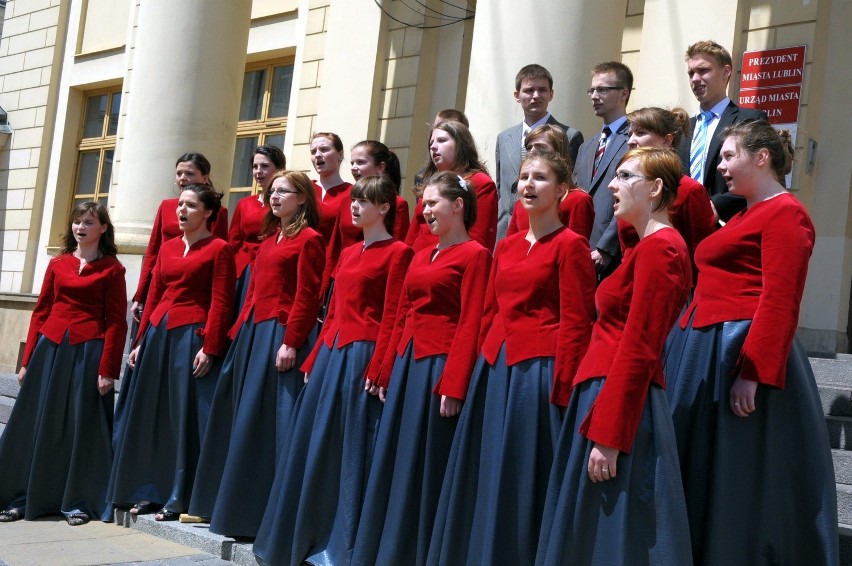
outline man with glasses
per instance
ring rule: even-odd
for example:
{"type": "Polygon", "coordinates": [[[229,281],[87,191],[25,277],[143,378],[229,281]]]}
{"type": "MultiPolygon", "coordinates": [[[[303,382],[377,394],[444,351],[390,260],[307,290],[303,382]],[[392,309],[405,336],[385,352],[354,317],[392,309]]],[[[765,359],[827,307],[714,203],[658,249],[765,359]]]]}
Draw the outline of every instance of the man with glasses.
{"type": "Polygon", "coordinates": [[[591,139],[585,142],[580,148],[574,170],[574,183],[585,190],[593,197],[595,218],[590,239],[591,254],[600,280],[610,274],[619,264],[621,255],[616,223],[613,217],[613,198],[607,187],[612,179],[618,162],[627,150],[628,126],[626,119],[626,108],[632,88],[633,76],[629,68],[620,62],[604,62],[593,67],[591,87],[588,91],[595,114],[603,121],[602,129],[591,139]]]}
{"type": "Polygon", "coordinates": [[[728,126],[749,119],[767,119],[766,113],[761,110],[740,108],[727,97],[727,88],[732,72],[732,57],[726,49],[714,41],[700,41],[688,47],[685,56],[690,87],[700,106],[700,112],[691,119],[691,137],[684,139],[679,150],[685,173],[704,185],[709,193],[717,216],[723,223],[745,207],[745,198],[729,194],[724,178],[717,172],[722,142],[721,132],[728,126]]]}
{"type": "Polygon", "coordinates": [[[514,98],[521,106],[525,119],[519,124],[505,130],[498,135],[496,143],[496,182],[498,189],[498,214],[497,241],[505,237],[517,196],[516,192],[512,190],[518,178],[524,150],[524,139],[530,131],[541,125],[548,124],[556,125],[565,131],[569,147],[568,151],[572,164],[576,158],[578,150],[583,141],[583,135],[579,130],[560,123],[549,113],[548,106],[553,97],[553,80],[549,71],[540,65],[532,64],[524,66],[516,75],[514,98]]]}

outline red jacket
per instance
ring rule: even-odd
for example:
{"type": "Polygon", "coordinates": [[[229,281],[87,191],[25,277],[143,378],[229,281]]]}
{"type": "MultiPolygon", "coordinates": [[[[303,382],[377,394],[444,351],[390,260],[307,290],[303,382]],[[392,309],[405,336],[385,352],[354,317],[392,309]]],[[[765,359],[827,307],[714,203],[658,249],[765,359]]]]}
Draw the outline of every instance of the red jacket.
{"type": "Polygon", "coordinates": [[[799,309],[807,274],[808,264],[815,240],[814,226],[805,208],[792,194],[783,193],[741,212],[730,219],[726,225],[707,238],[699,247],[695,257],[700,275],[693,301],[681,320],[681,326],[685,327],[691,316],[693,328],[702,328],[726,321],[753,320],[740,353],[737,369],[741,377],[775,387],[785,387],[786,364],[798,322],[799,309]]]}
{"type": "Polygon", "coordinates": [[[365,249],[361,242],[344,249],[340,260],[331,304],[318,341],[310,356],[302,366],[303,371],[310,372],[316,357],[321,347],[333,348],[336,339],[338,349],[357,341],[376,341],[373,358],[365,372],[365,378],[377,379],[395,324],[400,295],[405,276],[414,253],[412,249],[396,239],[375,242],[365,249]]]}
{"type": "MultiPolygon", "coordinates": [[[[693,285],[697,280],[697,270],[694,258],[696,248],[701,241],[715,231],[716,220],[711,207],[709,195],[703,185],[688,176],[682,175],[677,191],[677,196],[669,209],[669,215],[672,225],[682,236],[689,252],[693,268],[693,285]]],[[[618,220],[618,234],[623,256],[639,242],[638,235],[635,230],[629,223],[618,220]]]]}
{"type": "Polygon", "coordinates": [[[600,284],[596,296],[599,317],[593,328],[591,342],[574,379],[574,387],[586,380],[601,377],[606,378],[598,396],[580,428],[580,433],[592,441],[628,453],[632,449],[650,384],[665,386],[662,368],[662,352],[666,338],[686,302],[691,283],[691,265],[686,245],[678,232],[670,228],[664,228],[642,239],[614,272],[600,284]]]}
{"type": "MultiPolygon", "coordinates": [[[[497,197],[496,186],[490,176],[483,172],[477,171],[466,180],[471,184],[476,197],[477,217],[476,222],[469,228],[469,236],[488,250],[493,250],[496,242],[497,210],[497,197]]],[[[423,217],[422,199],[418,198],[411,224],[405,239],[405,243],[413,248],[416,252],[422,249],[433,248],[438,242],[438,238],[431,233],[423,217]]]]}
{"type": "MultiPolygon", "coordinates": [[[[155,217],[148,245],[143,258],[138,286],[132,301],[142,303],[147,296],[153,270],[160,247],[163,242],[182,235],[177,219],[176,211],[179,198],[170,198],[162,201],[155,217]]],[[[228,241],[228,211],[226,207],[222,206],[219,211],[216,219],[210,229],[214,235],[224,240],[228,241]]]]}
{"type": "MultiPolygon", "coordinates": [[[[363,230],[352,223],[351,206],[351,199],[341,199],[340,207],[331,238],[327,248],[326,264],[323,276],[323,287],[321,296],[325,296],[328,284],[335,275],[341,251],[350,246],[363,241],[363,230]]],[[[398,195],[396,198],[395,219],[393,233],[394,238],[401,241],[405,236],[408,230],[410,222],[409,217],[409,209],[407,201],[398,195]]]]}
{"type": "Polygon", "coordinates": [[[236,267],[236,276],[241,277],[246,268],[254,258],[260,245],[262,225],[265,217],[270,209],[259,201],[257,195],[249,195],[239,200],[234,210],[229,231],[228,240],[233,248],[236,267]]]}
{"type": "Polygon", "coordinates": [[[530,358],[550,356],[556,358],[552,392],[553,403],[567,407],[573,378],[588,344],[595,315],[594,298],[596,279],[587,239],[564,227],[538,240],[531,248],[525,233],[508,237],[497,244],[489,280],[482,326],[482,354],[489,364],[495,364],[501,345],[505,343],[506,361],[509,366],[530,358]]]}
{"type": "Polygon", "coordinates": [[[435,394],[464,399],[478,351],[480,324],[482,319],[484,296],[492,254],[475,241],[470,240],[441,250],[433,258],[434,250],[425,249],[415,253],[405,277],[396,324],[380,373],[376,381],[378,385],[387,387],[396,355],[404,353],[409,343],[412,343],[415,360],[442,354],[448,355],[443,372],[434,390],[435,394]]]}
{"type": "MultiPolygon", "coordinates": [[[[594,221],[594,206],[592,197],[582,189],[577,188],[568,192],[565,197],[559,204],[558,211],[561,222],[576,233],[584,237],[588,242],[594,221]]],[[[520,200],[514,206],[507,232],[507,236],[519,232],[526,232],[529,228],[529,217],[520,200]]]]}
{"type": "Polygon", "coordinates": [[[227,349],[227,332],[233,310],[235,287],[235,272],[234,255],[230,244],[213,236],[194,242],[184,257],[185,244],[182,238],[173,238],[162,245],[154,271],[151,285],[134,345],[140,342],[149,324],[158,325],[164,316],[168,313],[167,328],[171,329],[188,324],[201,323],[205,325],[200,334],[204,336],[203,351],[210,355],[223,356],[227,349]]]}
{"type": "Polygon", "coordinates": [[[87,264],[80,273],[80,260],[71,254],[63,254],[51,259],[48,264],[40,294],[33,311],[22,361],[24,368],[28,365],[39,334],[59,345],[67,331],[71,345],[94,339],[104,339],[104,345],[98,371],[101,376],[115,378],[119,377],[127,329],[126,314],[127,305],[125,279],[125,269],[115,257],[107,256],[87,264]]]}
{"type": "Polygon", "coordinates": [[[321,274],[324,266],[325,248],[321,235],[311,228],[304,228],[292,238],[283,238],[278,242],[279,231],[265,238],[261,244],[253,264],[253,270],[245,302],[238,318],[230,333],[233,339],[240,327],[253,316],[254,324],[274,318],[287,328],[282,342],[294,348],[301,348],[316,324],[320,301],[319,289],[321,274]]]}
{"type": "Polygon", "coordinates": [[[349,202],[350,198],[351,184],[347,182],[342,183],[329,189],[326,193],[324,199],[322,193],[322,188],[316,181],[312,181],[319,211],[319,224],[318,231],[323,237],[326,246],[329,246],[335,231],[337,219],[342,202],[349,202]]]}

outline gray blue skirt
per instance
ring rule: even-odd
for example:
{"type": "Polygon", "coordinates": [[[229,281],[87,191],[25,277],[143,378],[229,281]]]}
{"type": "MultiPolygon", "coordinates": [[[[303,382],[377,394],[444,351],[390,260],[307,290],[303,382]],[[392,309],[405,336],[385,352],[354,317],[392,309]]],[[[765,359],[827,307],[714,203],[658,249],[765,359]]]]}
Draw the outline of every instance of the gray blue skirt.
{"type": "Polygon", "coordinates": [[[695,563],[711,565],[796,564],[837,564],[839,560],[835,479],[825,419],[812,370],[801,344],[795,339],[787,362],[785,389],[758,386],[755,402],[757,409],[744,419],[733,414],[729,407],[729,392],[735,378],[734,369],[751,322],[745,320],[722,323],[700,329],[675,327],[668,338],[665,365],[668,396],[677,439],[695,563]]]}
{"type": "Polygon", "coordinates": [[[97,381],[103,346],[103,339],[95,339],[71,346],[67,332],[61,343],[57,345],[43,336],[39,336],[18,396],[0,442],[0,509],[21,509],[27,521],[49,514],[84,513],[93,519],[110,520],[111,507],[106,503],[106,488],[112,463],[112,435],[114,395],[111,391],[102,397],[98,392],[97,381]]]}
{"type": "Polygon", "coordinates": [[[446,355],[431,356],[415,360],[411,343],[402,355],[396,358],[379,429],[375,452],[351,564],[369,566],[376,564],[423,564],[427,553],[440,492],[458,417],[441,417],[440,412],[440,397],[432,392],[443,371],[446,355]]]}
{"type": "Polygon", "coordinates": [[[224,361],[200,455],[189,511],[193,515],[211,518],[211,531],[219,534],[252,538],[256,535],[267,503],[275,472],[275,466],[296,399],[304,384],[303,375],[298,369],[313,345],[313,338],[300,349],[295,367],[284,373],[276,371],[275,358],[287,330],[275,318],[255,324],[251,319],[242,325],[224,361]]]}
{"type": "Polygon", "coordinates": [[[476,366],[457,432],[443,488],[428,560],[430,564],[459,564],[478,565],[507,564],[531,564],[535,558],[539,529],[554,450],[562,422],[559,408],[549,403],[554,370],[554,357],[531,358],[508,367],[503,346],[494,365],[490,365],[481,356],[476,366]]]}
{"type": "Polygon", "coordinates": [[[192,377],[193,360],[203,344],[203,337],[197,334],[202,324],[190,324],[167,330],[165,316],[158,326],[149,327],[142,342],[126,400],[123,427],[116,431],[114,462],[110,478],[109,500],[117,506],[127,506],[143,500],[159,503],[172,512],[187,512],[203,435],[206,427],[222,361],[214,360],[211,371],[200,379],[192,377]]]}
{"type": "Polygon", "coordinates": [[[281,456],[276,465],[276,472],[271,494],[254,546],[254,552],[268,564],[347,564],[351,556],[372,457],[382,405],[378,398],[365,392],[363,374],[372,356],[375,344],[371,341],[358,341],[338,349],[336,343],[331,349],[324,345],[319,352],[308,382],[297,400],[281,456]]]}
{"type": "Polygon", "coordinates": [[[573,390],[555,453],[543,517],[536,561],[539,566],[583,565],[686,566],[692,563],[685,506],[673,429],[665,392],[654,384],[650,386],[631,453],[618,454],[616,477],[604,482],[591,482],[587,470],[590,453],[594,443],[578,433],[579,427],[588,414],[605,382],[604,377],[581,382],[573,390]]]}

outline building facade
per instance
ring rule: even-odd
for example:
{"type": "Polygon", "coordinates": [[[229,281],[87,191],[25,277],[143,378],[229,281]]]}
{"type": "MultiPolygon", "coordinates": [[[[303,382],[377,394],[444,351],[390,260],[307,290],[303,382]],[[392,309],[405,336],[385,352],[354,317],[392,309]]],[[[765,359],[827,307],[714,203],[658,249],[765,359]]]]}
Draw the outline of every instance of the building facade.
{"type": "MultiPolygon", "coordinates": [[[[493,166],[496,135],[523,118],[512,96],[515,72],[526,63],[539,62],[555,75],[552,114],[591,137],[600,126],[586,94],[593,64],[619,59],[631,67],[637,80],[628,110],[648,105],[682,106],[692,114],[698,108],[687,84],[683,53],[688,43],[712,38],[731,50],[735,68],[728,95],[737,100],[742,52],[805,44],[806,62],[796,133],[797,156],[790,188],[809,209],[818,231],[798,333],[810,350],[848,352],[852,277],[852,144],[846,136],[852,125],[845,94],[852,85],[852,71],[843,61],[852,48],[845,24],[852,21],[852,4],[847,0],[724,0],[712,3],[689,0],[517,1],[509,4],[495,0],[171,0],[8,0],[0,42],[0,106],[6,111],[11,134],[0,133],[0,212],[0,327],[6,340],[0,343],[0,372],[15,371],[31,310],[48,261],[56,252],[71,209],[77,202],[94,199],[109,204],[122,259],[128,269],[128,288],[133,290],[155,212],[161,200],[174,194],[174,161],[185,151],[201,151],[212,161],[214,185],[227,192],[230,205],[251,191],[250,156],[255,144],[272,143],[283,147],[290,168],[309,170],[309,136],[318,131],[338,132],[347,148],[366,138],[380,139],[399,154],[405,178],[411,180],[427,156],[428,124],[440,108],[456,107],[467,113],[482,156],[493,166]]],[[[412,200],[410,182],[403,182],[403,195],[412,200]]]]}

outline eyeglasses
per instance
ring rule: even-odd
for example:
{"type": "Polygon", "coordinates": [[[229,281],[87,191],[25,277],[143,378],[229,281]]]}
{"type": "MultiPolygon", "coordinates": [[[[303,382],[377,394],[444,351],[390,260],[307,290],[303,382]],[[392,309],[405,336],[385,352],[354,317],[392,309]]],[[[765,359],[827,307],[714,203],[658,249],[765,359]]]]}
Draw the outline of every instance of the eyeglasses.
{"type": "Polygon", "coordinates": [[[617,90],[623,90],[626,88],[622,86],[599,86],[590,88],[586,91],[587,95],[591,96],[596,92],[601,95],[605,95],[607,92],[617,90]]]}
{"type": "Polygon", "coordinates": [[[267,192],[267,196],[276,196],[283,197],[288,194],[298,194],[298,191],[293,190],[281,189],[272,189],[267,192]]]}
{"type": "Polygon", "coordinates": [[[652,180],[654,178],[626,171],[616,171],[613,176],[613,180],[620,183],[625,184],[629,184],[629,180],[635,178],[648,180],[652,180]]]}

